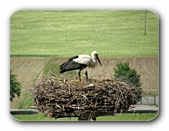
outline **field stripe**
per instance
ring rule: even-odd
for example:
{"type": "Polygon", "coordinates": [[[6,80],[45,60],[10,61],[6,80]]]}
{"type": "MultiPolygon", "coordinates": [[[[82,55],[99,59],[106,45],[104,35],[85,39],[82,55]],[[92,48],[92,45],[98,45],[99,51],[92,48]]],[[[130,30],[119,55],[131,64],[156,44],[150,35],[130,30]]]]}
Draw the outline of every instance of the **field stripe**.
{"type": "Polygon", "coordinates": [[[20,83],[22,87],[21,90],[21,94],[20,99],[16,98],[15,98],[11,104],[11,108],[13,109],[17,108],[17,106],[22,99],[24,99],[24,95],[27,93],[30,93],[30,89],[34,86],[36,79],[39,73],[43,68],[48,61],[50,61],[51,58],[44,57],[46,58],[40,57],[11,57],[10,62],[10,69],[12,69],[14,74],[18,75],[17,76],[17,79],[20,83]]]}

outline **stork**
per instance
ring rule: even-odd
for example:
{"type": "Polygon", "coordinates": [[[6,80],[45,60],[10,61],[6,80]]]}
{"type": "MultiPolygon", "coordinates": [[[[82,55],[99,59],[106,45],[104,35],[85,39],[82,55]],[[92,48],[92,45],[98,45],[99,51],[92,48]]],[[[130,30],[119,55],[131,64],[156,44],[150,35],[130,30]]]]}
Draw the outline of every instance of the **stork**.
{"type": "MultiPolygon", "coordinates": [[[[77,70],[78,68],[79,72],[78,74],[79,78],[79,81],[81,81],[81,75],[80,77],[81,70],[82,70],[87,67],[91,68],[95,68],[98,62],[99,62],[100,65],[102,66],[102,65],[97,52],[95,51],[94,50],[91,54],[91,56],[87,55],[82,55],[74,56],[69,59],[68,60],[68,61],[60,65],[60,74],[65,72],[73,70],[77,70]]],[[[87,72],[85,73],[86,77],[86,81],[88,81],[88,79],[87,72]]]]}

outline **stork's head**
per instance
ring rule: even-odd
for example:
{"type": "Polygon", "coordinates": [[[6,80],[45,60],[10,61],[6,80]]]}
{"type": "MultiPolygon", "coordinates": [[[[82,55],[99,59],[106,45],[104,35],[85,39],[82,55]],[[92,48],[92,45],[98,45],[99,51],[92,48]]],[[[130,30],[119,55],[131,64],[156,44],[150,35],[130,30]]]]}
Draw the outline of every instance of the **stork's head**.
{"type": "Polygon", "coordinates": [[[97,52],[95,51],[94,50],[91,54],[92,58],[96,59],[99,63],[101,65],[102,67],[102,65],[97,52]]]}

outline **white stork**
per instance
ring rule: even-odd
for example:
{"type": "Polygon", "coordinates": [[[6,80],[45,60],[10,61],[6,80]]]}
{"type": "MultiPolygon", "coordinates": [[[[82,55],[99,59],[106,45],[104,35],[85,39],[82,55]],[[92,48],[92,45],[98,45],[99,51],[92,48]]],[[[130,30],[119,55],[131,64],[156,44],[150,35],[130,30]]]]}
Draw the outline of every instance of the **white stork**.
{"type": "MultiPolygon", "coordinates": [[[[95,51],[94,50],[91,54],[91,56],[87,55],[80,55],[72,57],[66,62],[61,65],[60,66],[60,74],[65,72],[67,71],[79,69],[79,74],[78,72],[79,80],[80,81],[81,81],[81,77],[80,76],[81,70],[82,70],[87,67],[91,68],[95,68],[98,62],[99,62],[101,66],[102,66],[101,62],[98,56],[98,53],[95,51]]],[[[87,72],[85,73],[86,77],[88,77],[87,74],[87,72]]],[[[85,81],[88,81],[88,78],[86,78],[87,80],[85,81]]]]}

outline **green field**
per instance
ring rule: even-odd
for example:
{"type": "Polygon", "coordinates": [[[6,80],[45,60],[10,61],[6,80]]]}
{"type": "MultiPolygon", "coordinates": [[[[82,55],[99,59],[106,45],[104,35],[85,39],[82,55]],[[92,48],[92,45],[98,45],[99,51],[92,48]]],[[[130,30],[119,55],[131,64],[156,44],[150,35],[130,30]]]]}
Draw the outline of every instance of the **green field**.
{"type": "Polygon", "coordinates": [[[66,57],[84,53],[89,54],[94,50],[98,51],[101,57],[129,57],[138,56],[136,57],[145,56],[158,56],[158,18],[156,14],[150,11],[146,11],[146,35],[144,34],[145,20],[145,10],[20,10],[12,14],[10,18],[10,56],[43,56],[66,57]]]}
{"type": "MultiPolygon", "coordinates": [[[[149,121],[154,119],[157,115],[157,113],[145,113],[141,114],[137,113],[133,114],[127,113],[129,114],[126,113],[122,114],[117,114],[114,116],[103,116],[97,117],[97,121],[149,121]]],[[[44,115],[40,113],[36,114],[30,115],[13,115],[13,116],[16,120],[23,121],[78,121],[78,118],[77,117],[73,117],[69,118],[68,117],[55,119],[53,118],[44,117],[44,115]]]]}

